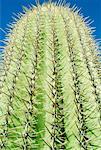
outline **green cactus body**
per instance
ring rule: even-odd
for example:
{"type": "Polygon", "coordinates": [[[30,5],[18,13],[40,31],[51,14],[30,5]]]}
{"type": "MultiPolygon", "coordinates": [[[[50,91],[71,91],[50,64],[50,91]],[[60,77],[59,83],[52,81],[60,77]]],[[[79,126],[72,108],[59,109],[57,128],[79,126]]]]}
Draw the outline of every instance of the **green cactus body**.
{"type": "Polygon", "coordinates": [[[97,46],[91,35],[91,31],[87,26],[83,18],[79,15],[78,11],[74,11],[70,8],[60,5],[59,6],[52,3],[39,5],[37,7],[27,10],[13,26],[11,32],[8,37],[9,39],[5,48],[4,55],[4,60],[0,67],[0,140],[0,149],[9,150],[49,150],[47,149],[56,150],[97,150],[101,150],[101,74],[100,69],[101,65],[97,53],[97,46]]]}

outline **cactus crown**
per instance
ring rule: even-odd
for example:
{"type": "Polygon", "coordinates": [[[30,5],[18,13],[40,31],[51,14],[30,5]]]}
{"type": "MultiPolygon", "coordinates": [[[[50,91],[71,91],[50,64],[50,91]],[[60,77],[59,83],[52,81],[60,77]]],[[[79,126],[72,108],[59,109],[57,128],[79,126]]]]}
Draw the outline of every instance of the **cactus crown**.
{"type": "Polygon", "coordinates": [[[97,150],[101,150],[101,74],[100,69],[101,65],[97,53],[98,47],[92,37],[92,31],[88,26],[85,19],[80,16],[79,11],[75,10],[75,8],[70,8],[61,4],[49,3],[41,6],[33,7],[29,10],[26,9],[25,13],[20,15],[17,21],[12,25],[5,49],[2,55],[3,61],[0,65],[0,149],[13,150],[51,150],[82,150],[88,150],[92,149],[97,150]]]}

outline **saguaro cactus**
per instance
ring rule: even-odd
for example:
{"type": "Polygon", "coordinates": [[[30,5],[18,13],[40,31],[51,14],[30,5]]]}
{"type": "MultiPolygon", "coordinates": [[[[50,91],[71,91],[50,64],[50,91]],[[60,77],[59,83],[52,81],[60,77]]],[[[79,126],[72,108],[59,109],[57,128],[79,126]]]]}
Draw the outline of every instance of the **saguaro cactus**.
{"type": "Polygon", "coordinates": [[[87,25],[86,21],[80,16],[78,11],[75,11],[71,8],[53,3],[48,3],[41,6],[34,7],[24,13],[19,18],[12,26],[12,28],[8,38],[7,44],[4,49],[4,59],[0,66],[1,71],[0,72],[0,149],[9,150],[50,150],[101,150],[101,81],[100,62],[97,53],[98,48],[92,36],[91,30],[87,25]]]}

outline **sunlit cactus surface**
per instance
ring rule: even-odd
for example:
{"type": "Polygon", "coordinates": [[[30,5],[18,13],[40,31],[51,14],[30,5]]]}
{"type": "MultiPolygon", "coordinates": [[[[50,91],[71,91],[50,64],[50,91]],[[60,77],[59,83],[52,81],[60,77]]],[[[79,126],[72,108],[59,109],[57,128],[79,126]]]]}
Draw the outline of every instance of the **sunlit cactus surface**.
{"type": "Polygon", "coordinates": [[[16,22],[11,25],[10,32],[7,36],[6,41],[6,45],[2,53],[0,53],[0,150],[101,150],[101,69],[101,65],[98,54],[98,46],[92,36],[92,32],[86,20],[80,15],[79,11],[59,3],[46,3],[42,5],[32,6],[31,9],[26,9],[23,14],[19,14],[16,22]]]}

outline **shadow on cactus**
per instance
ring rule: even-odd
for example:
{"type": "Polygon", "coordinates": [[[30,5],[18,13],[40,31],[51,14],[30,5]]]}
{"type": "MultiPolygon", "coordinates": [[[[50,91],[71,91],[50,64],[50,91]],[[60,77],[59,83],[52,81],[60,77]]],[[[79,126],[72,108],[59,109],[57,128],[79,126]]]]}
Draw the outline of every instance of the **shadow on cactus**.
{"type": "Polygon", "coordinates": [[[101,150],[101,69],[101,64],[99,60],[98,51],[99,48],[92,36],[92,31],[89,27],[86,20],[81,16],[79,11],[62,4],[50,3],[50,2],[42,5],[32,6],[30,10],[26,9],[24,13],[20,15],[16,21],[12,26],[10,34],[8,36],[8,40],[1,57],[3,60],[0,65],[0,149],[7,150],[80,150],[101,150]]]}

